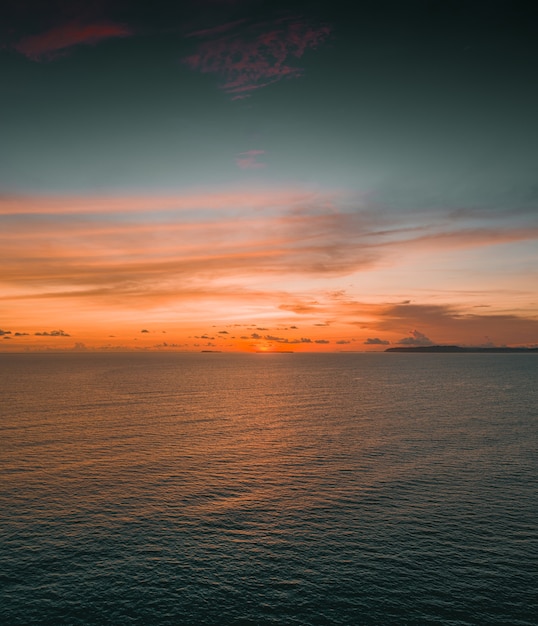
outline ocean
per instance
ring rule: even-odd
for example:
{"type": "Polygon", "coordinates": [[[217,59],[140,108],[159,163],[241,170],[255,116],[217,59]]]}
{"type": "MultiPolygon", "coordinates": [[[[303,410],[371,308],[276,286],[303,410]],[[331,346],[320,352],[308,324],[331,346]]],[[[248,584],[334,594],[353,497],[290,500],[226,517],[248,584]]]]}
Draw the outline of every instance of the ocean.
{"type": "Polygon", "coordinates": [[[1,354],[0,404],[0,622],[8,626],[116,625],[157,626],[234,625],[393,625],[418,624],[535,626],[538,622],[538,419],[538,356],[533,354],[409,354],[363,353],[318,354],[134,353],[1,354]]]}

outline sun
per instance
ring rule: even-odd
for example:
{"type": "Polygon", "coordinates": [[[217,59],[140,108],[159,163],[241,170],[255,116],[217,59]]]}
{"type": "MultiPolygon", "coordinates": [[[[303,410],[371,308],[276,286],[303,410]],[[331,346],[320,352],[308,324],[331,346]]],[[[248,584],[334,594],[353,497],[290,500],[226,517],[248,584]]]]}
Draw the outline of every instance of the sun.
{"type": "Polygon", "coordinates": [[[258,352],[265,353],[270,352],[272,351],[272,347],[270,345],[266,344],[260,344],[256,345],[256,351],[258,352]]]}

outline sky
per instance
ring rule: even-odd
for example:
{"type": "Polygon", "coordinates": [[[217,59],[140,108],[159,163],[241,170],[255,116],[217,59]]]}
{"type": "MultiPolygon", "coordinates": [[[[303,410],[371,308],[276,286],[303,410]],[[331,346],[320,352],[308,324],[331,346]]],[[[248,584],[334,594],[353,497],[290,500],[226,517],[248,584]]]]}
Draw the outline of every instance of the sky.
{"type": "Polygon", "coordinates": [[[400,0],[281,2],[258,0],[198,0],[138,2],[131,0],[7,0],[0,25],[0,64],[2,79],[0,126],[0,350],[115,350],[360,351],[407,345],[538,346],[538,16],[531,4],[512,0],[400,0]]]}

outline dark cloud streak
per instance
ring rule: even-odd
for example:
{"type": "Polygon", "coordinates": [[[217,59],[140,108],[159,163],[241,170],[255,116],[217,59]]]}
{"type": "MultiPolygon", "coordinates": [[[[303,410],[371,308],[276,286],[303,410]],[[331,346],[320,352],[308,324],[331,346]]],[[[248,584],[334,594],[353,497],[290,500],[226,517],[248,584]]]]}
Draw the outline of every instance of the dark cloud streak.
{"type": "Polygon", "coordinates": [[[367,340],[363,342],[366,345],[388,345],[391,343],[387,340],[383,340],[377,337],[373,338],[367,338],[367,340]]]}
{"type": "Polygon", "coordinates": [[[94,45],[103,40],[113,38],[131,36],[133,32],[126,26],[106,21],[86,24],[75,22],[60,25],[39,34],[26,36],[13,46],[15,50],[34,61],[51,60],[66,53],[72,48],[79,45],[94,45]]]}
{"type": "Polygon", "coordinates": [[[434,342],[429,339],[426,335],[416,330],[411,331],[411,336],[400,339],[397,343],[401,345],[410,346],[429,346],[434,345],[434,342]]]}

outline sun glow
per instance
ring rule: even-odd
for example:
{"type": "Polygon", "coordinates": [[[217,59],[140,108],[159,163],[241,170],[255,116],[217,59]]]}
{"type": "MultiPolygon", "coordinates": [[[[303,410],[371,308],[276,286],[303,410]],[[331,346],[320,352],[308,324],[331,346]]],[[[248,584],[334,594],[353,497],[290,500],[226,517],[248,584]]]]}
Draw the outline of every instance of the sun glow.
{"type": "Polygon", "coordinates": [[[0,197],[0,217],[5,224],[0,233],[0,251],[3,316],[0,334],[3,350],[200,350],[276,352],[383,350],[387,345],[437,343],[530,345],[536,342],[538,327],[530,279],[513,260],[516,250],[531,249],[530,239],[537,236],[537,229],[518,227],[485,231],[469,228],[465,216],[452,221],[450,233],[439,235],[440,224],[434,216],[418,230],[407,228],[400,217],[373,213],[357,195],[355,211],[348,210],[349,192],[294,190],[252,191],[141,197],[0,197]],[[507,310],[506,294],[514,292],[507,310]],[[462,271],[471,264],[475,272],[462,271]]]}

